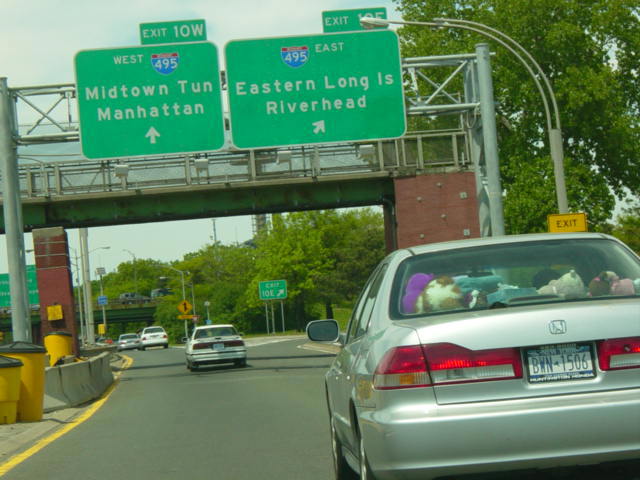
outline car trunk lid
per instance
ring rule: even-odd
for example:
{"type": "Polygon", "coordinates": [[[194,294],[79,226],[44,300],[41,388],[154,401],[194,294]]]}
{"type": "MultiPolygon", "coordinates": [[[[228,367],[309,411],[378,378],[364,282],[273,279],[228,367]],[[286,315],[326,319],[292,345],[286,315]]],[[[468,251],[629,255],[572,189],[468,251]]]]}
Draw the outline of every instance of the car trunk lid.
{"type": "Polygon", "coordinates": [[[640,387],[640,345],[640,305],[636,299],[615,299],[557,303],[433,316],[398,323],[415,329],[422,345],[422,350],[438,404],[473,402],[590,392],[640,387]]]}

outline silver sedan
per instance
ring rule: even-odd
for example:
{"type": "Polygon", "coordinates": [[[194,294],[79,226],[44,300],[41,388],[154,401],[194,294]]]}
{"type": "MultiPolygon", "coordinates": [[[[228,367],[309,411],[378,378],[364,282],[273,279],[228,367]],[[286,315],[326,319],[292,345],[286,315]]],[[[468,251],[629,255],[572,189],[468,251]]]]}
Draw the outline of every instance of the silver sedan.
{"type": "Polygon", "coordinates": [[[361,479],[432,479],[442,476],[592,464],[640,458],[640,258],[624,244],[604,234],[543,234],[486,238],[426,245],[397,250],[381,262],[370,277],[354,307],[346,333],[340,334],[335,320],[312,321],[306,329],[310,340],[337,342],[342,347],[325,378],[336,477],[344,480],[358,471],[361,479]]]}

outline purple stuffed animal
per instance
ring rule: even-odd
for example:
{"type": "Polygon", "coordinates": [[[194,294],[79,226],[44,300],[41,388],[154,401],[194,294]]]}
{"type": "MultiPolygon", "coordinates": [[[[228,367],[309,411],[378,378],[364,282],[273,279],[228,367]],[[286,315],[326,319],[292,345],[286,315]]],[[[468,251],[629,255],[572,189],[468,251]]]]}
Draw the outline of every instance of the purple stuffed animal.
{"type": "Polygon", "coordinates": [[[435,278],[434,274],[417,273],[412,276],[407,283],[404,296],[402,302],[403,313],[415,313],[415,308],[417,299],[429,282],[435,278]]]}

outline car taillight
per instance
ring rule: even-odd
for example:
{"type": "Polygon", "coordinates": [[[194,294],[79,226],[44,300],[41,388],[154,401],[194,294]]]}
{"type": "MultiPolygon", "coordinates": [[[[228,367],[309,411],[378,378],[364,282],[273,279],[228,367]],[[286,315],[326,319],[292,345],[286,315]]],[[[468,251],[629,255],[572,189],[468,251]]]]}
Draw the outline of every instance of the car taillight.
{"type": "Polygon", "coordinates": [[[522,377],[522,365],[518,349],[514,348],[491,349],[485,350],[472,350],[450,343],[427,344],[423,346],[429,371],[434,385],[520,378],[522,377]]]}
{"type": "Polygon", "coordinates": [[[381,390],[434,386],[448,384],[513,379],[522,377],[522,366],[518,349],[514,348],[483,350],[472,350],[450,343],[396,347],[386,353],[376,369],[374,376],[374,388],[381,390]]]}
{"type": "Polygon", "coordinates": [[[163,338],[167,339],[165,338],[168,338],[166,334],[165,335],[164,333],[163,338]]]}
{"type": "Polygon", "coordinates": [[[195,343],[192,348],[195,350],[197,349],[201,349],[210,348],[212,344],[208,343],[195,343]]]}
{"type": "Polygon", "coordinates": [[[225,347],[239,347],[244,346],[244,342],[241,340],[234,340],[230,341],[225,341],[224,343],[225,347]]]}
{"type": "Polygon", "coordinates": [[[609,370],[613,370],[633,368],[640,368],[640,337],[631,337],[627,338],[611,339],[598,342],[597,346],[599,363],[600,369],[604,371],[609,370]]]}
{"type": "Polygon", "coordinates": [[[144,335],[141,340],[146,340],[147,339],[144,335]]]}
{"type": "Polygon", "coordinates": [[[381,390],[422,387],[430,385],[430,379],[421,345],[407,346],[397,347],[390,350],[385,354],[376,369],[374,376],[374,388],[381,390]]]}

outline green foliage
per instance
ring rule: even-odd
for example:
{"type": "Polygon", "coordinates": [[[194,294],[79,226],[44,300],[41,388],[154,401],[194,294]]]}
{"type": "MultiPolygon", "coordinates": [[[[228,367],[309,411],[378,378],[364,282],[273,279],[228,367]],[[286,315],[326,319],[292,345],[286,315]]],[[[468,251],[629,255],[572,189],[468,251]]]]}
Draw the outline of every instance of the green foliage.
{"type": "Polygon", "coordinates": [[[623,213],[616,218],[616,223],[612,228],[610,233],[625,243],[639,255],[640,255],[640,202],[625,209],[623,213]]]}
{"type": "MultiPolygon", "coordinates": [[[[397,0],[404,20],[427,21],[441,17],[475,21],[503,32],[523,46],[539,64],[551,81],[559,106],[564,144],[565,172],[570,210],[586,212],[593,229],[603,228],[614,207],[613,193],[620,196],[625,187],[634,192],[640,191],[640,78],[637,73],[638,55],[640,48],[640,7],[637,0],[532,0],[525,2],[501,0],[397,0]]],[[[404,57],[474,52],[476,43],[486,42],[497,55],[492,58],[494,89],[497,107],[501,173],[505,193],[505,217],[509,234],[543,230],[548,213],[557,213],[553,176],[549,158],[546,122],[540,96],[530,75],[513,54],[488,38],[465,30],[444,28],[435,30],[416,26],[405,26],[400,31],[404,57]]]]}

